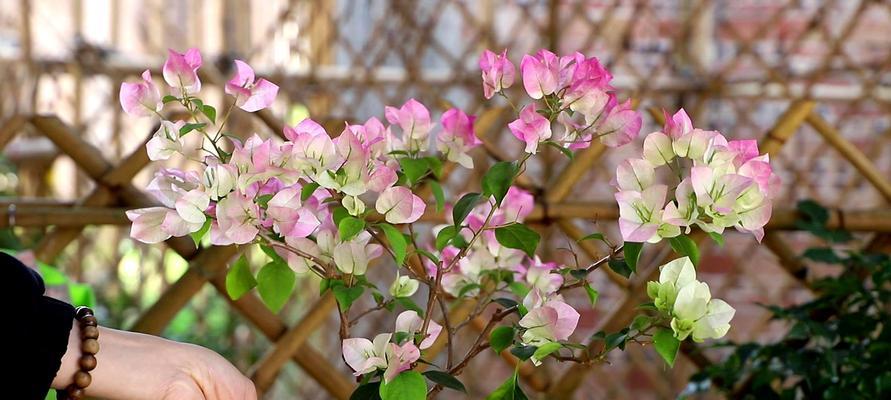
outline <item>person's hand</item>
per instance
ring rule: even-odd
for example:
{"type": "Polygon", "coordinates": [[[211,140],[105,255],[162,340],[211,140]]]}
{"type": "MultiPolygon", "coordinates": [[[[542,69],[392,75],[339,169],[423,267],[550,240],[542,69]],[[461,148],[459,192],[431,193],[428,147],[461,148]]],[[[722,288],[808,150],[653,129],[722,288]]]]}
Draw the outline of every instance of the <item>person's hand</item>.
{"type": "Polygon", "coordinates": [[[165,388],[159,399],[243,399],[256,400],[257,396],[252,382],[220,355],[203,347],[186,344],[176,343],[175,345],[180,347],[177,365],[180,372],[169,377],[169,381],[161,386],[165,388]]]}
{"type": "MultiPolygon", "coordinates": [[[[91,372],[92,382],[86,389],[86,394],[93,397],[127,400],[156,399],[171,400],[256,400],[257,396],[252,382],[220,355],[199,346],[175,342],[153,336],[105,328],[100,328],[100,350],[97,356],[97,368],[91,372]]],[[[69,337],[69,346],[53,384],[53,388],[61,389],[67,387],[78,368],[80,341],[79,327],[75,324],[69,337]]]]}

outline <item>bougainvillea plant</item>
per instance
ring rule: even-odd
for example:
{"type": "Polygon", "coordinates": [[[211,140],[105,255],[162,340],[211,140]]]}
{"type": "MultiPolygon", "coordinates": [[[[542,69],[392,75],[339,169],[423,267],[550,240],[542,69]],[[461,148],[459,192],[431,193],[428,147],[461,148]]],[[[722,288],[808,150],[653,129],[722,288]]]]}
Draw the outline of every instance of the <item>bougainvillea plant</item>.
{"type": "MultiPolygon", "coordinates": [[[[279,87],[260,77],[243,61],[235,60],[234,75],[224,88],[231,98],[221,119],[214,107],[199,99],[201,54],[194,48],[183,54],[171,50],[162,71],[168,94],[163,96],[148,70],[140,82],[121,85],[120,101],[127,114],[160,118],[160,127],[145,147],[152,161],[190,153],[182,139],[188,135],[202,135],[198,170],[161,169],[148,186],[159,206],[129,211],[134,239],[153,244],[175,236],[192,236],[197,244],[259,246],[269,259],[256,275],[243,255],[230,266],[226,281],[230,296],[236,299],[255,287],[268,307],[277,313],[293,293],[296,276],[320,279],[322,293],[333,292],[339,310],[343,360],[356,372],[359,392],[384,399],[433,397],[443,389],[465,390],[458,377],[474,357],[489,348],[541,365],[547,359],[587,363],[603,361],[609,351],[628,342],[651,344],[672,365],[681,340],[699,341],[725,336],[735,309],[710,295],[708,284],[696,280],[697,246],[686,234],[695,226],[719,240],[725,228],[734,227],[759,238],[769,215],[777,178],[753,141],[728,141],[718,132],[695,129],[683,110],[668,118],[663,130],[645,137],[641,158],[627,160],[618,167],[615,182],[623,245],[614,245],[598,232],[585,239],[602,239],[611,250],[605,258],[588,266],[565,266],[538,257],[539,233],[522,223],[534,207],[534,195],[514,185],[529,160],[549,145],[569,156],[596,141],[613,148],[635,142],[642,120],[629,101],[618,102],[610,73],[598,60],[576,53],[562,57],[546,50],[522,58],[519,73],[527,98],[513,98],[505,91],[515,83],[517,70],[505,53],[483,52],[479,62],[485,99],[498,97],[515,109],[517,117],[506,128],[525,145],[522,158],[494,163],[479,182],[479,190],[446,200],[441,184],[444,162],[475,168],[468,152],[481,143],[474,131],[475,117],[455,108],[442,112],[438,125],[425,105],[413,99],[398,107],[385,107],[383,120],[374,117],[360,124],[347,124],[336,137],[310,118],[283,130],[280,140],[228,133],[226,123],[234,106],[251,113],[272,106],[279,87]],[[627,275],[634,272],[644,243],[656,243],[666,237],[681,256],[661,267],[659,280],[646,286],[652,302],[643,305],[630,328],[589,338],[573,337],[581,314],[562,295],[571,290],[585,290],[593,306],[599,292],[589,284],[588,275],[603,264],[627,275]],[[397,312],[392,329],[371,338],[354,337],[350,328],[374,312],[397,312]],[[364,276],[372,261],[389,260],[391,280],[379,287],[364,276]],[[458,332],[476,317],[489,320],[473,344],[454,343],[458,332]],[[460,301],[475,304],[466,320],[448,321],[448,309],[460,301]],[[414,226],[423,215],[444,214],[445,223],[423,231],[414,226]],[[188,120],[168,121],[160,112],[168,105],[186,109],[188,120]],[[350,308],[362,296],[370,296],[377,305],[364,311],[350,308]],[[655,169],[664,166],[674,173],[663,183],[655,169]],[[437,343],[448,343],[447,355],[436,358],[437,343]],[[603,346],[587,346],[592,341],[603,341],[603,346]]],[[[489,398],[525,398],[515,373],[489,398]]]]}

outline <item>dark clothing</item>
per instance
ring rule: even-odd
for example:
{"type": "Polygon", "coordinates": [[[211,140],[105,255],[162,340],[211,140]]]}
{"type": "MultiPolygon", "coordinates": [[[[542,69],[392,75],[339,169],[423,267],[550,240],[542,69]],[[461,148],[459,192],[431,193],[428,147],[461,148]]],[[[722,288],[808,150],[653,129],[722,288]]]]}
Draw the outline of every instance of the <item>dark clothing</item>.
{"type": "Polygon", "coordinates": [[[0,284],[3,288],[0,292],[0,299],[5,307],[4,318],[4,326],[0,328],[7,353],[7,372],[12,374],[6,386],[6,398],[15,399],[44,399],[57,372],[67,348],[69,334],[73,323],[74,309],[71,305],[44,295],[45,289],[44,283],[38,273],[10,255],[0,252],[0,284]]]}

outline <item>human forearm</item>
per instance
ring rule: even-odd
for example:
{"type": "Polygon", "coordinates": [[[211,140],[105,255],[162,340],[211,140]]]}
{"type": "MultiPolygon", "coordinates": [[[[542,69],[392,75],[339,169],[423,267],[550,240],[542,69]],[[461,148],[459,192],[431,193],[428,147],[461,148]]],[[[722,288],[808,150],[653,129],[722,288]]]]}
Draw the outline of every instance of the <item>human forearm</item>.
{"type": "MultiPolygon", "coordinates": [[[[95,370],[91,371],[92,382],[86,389],[86,394],[93,397],[128,400],[188,398],[229,399],[255,398],[249,381],[219,355],[198,346],[180,343],[153,336],[100,327],[100,350],[96,356],[98,362],[95,370]]],[[[68,351],[62,359],[62,365],[53,383],[53,388],[63,388],[70,384],[74,375],[80,368],[78,362],[81,356],[80,328],[75,324],[69,336],[68,351]]]]}

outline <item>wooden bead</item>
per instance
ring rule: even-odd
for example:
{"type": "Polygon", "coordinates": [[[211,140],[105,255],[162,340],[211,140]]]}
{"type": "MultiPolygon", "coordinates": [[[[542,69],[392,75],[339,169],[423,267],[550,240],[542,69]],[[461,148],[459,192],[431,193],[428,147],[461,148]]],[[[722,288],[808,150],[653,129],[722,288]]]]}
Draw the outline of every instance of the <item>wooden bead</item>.
{"type": "Polygon", "coordinates": [[[82,329],[82,335],[84,339],[98,339],[99,337],[99,331],[98,327],[94,326],[84,326],[82,329]]]}
{"type": "Polygon", "coordinates": [[[100,348],[97,339],[85,339],[82,344],[82,352],[88,354],[94,354],[98,353],[100,348]]]}
{"type": "Polygon", "coordinates": [[[91,376],[89,373],[82,371],[78,371],[74,376],[74,385],[80,388],[85,388],[90,385],[91,381],[91,376]]]}
{"type": "Polygon", "coordinates": [[[66,390],[66,391],[68,395],[71,399],[81,399],[84,395],[84,389],[73,386],[69,386],[66,390]]]}
{"type": "Polygon", "coordinates": [[[90,308],[86,307],[78,307],[76,310],[76,318],[81,319],[87,316],[92,316],[93,312],[90,308]]]}
{"type": "Polygon", "coordinates": [[[91,371],[96,368],[97,364],[97,360],[95,356],[91,354],[83,354],[79,360],[79,364],[80,368],[84,371],[91,371]]]}
{"type": "Polygon", "coordinates": [[[94,326],[92,327],[98,326],[98,320],[93,316],[91,314],[80,319],[81,324],[85,326],[94,326]]]}

